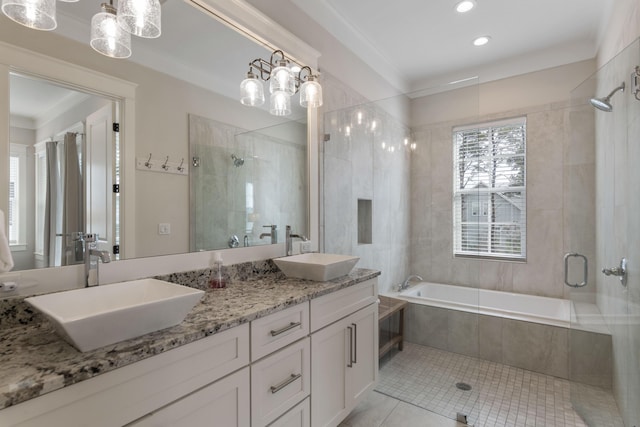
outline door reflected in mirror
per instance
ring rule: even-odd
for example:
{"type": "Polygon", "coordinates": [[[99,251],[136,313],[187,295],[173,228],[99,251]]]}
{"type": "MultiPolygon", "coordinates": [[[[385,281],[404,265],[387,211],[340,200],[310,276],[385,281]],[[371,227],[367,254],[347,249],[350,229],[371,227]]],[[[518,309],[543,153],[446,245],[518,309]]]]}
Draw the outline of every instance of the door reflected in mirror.
{"type": "Polygon", "coordinates": [[[99,249],[112,252],[119,241],[118,194],[112,192],[112,183],[119,183],[119,137],[113,126],[118,120],[118,102],[24,74],[10,73],[10,170],[8,210],[8,238],[16,270],[61,266],[84,263],[83,245],[78,233],[94,233],[99,235],[99,249]]]}

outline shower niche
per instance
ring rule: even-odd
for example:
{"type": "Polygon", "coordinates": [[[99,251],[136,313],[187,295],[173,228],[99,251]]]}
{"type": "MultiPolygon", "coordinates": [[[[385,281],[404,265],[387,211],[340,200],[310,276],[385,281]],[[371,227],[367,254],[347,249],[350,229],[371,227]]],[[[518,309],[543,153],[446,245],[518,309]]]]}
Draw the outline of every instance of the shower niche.
{"type": "Polygon", "coordinates": [[[358,199],[357,203],[358,237],[358,244],[372,244],[372,201],[369,199],[358,199]]]}

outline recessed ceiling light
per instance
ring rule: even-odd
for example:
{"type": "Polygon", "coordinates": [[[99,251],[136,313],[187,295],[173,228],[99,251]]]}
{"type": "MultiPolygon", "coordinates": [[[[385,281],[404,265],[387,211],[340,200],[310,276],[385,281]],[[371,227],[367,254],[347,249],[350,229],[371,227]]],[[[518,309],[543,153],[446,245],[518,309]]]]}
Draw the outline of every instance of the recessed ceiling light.
{"type": "Polygon", "coordinates": [[[465,0],[458,2],[456,5],[456,11],[460,13],[464,13],[469,11],[473,9],[476,5],[476,2],[473,0],[465,0]]]}
{"type": "Polygon", "coordinates": [[[475,39],[474,38],[473,44],[476,46],[481,46],[485,45],[490,41],[491,37],[489,36],[482,36],[475,39]]]}

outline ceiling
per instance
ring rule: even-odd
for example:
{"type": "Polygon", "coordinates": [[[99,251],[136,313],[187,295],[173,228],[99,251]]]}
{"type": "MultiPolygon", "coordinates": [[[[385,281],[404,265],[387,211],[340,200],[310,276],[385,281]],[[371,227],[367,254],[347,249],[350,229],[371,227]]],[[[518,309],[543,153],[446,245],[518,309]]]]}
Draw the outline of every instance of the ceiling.
{"type": "Polygon", "coordinates": [[[464,14],[456,13],[455,6],[459,0],[290,0],[367,63],[373,65],[378,72],[396,87],[407,93],[445,84],[452,81],[476,76],[483,82],[588,59],[595,57],[603,29],[610,15],[614,0],[476,0],[476,8],[464,14]],[[491,36],[490,44],[480,47],[473,46],[472,42],[477,36],[491,36]]]}
{"type": "MultiPolygon", "coordinates": [[[[477,7],[464,15],[455,11],[456,0],[305,0],[288,0],[296,5],[404,94],[446,85],[450,82],[476,77],[475,82],[484,82],[592,58],[596,55],[601,33],[610,14],[614,0],[476,0],[477,7]],[[490,43],[482,47],[472,46],[472,40],[479,35],[490,35],[490,43]]],[[[249,61],[258,57],[268,58],[268,51],[198,10],[183,0],[168,0],[163,2],[162,37],[155,39],[132,38],[133,55],[129,60],[163,72],[232,98],[237,98],[239,84],[247,70],[249,61]]],[[[99,1],[74,3],[58,2],[58,34],[88,44],[91,17],[99,11],[99,1]]],[[[35,92],[14,95],[28,105],[30,99],[40,105],[42,111],[34,112],[33,118],[52,108],[46,94],[59,98],[60,88],[54,87],[48,93],[44,87],[35,92]]],[[[20,114],[28,115],[26,107],[20,107],[20,114]]]]}

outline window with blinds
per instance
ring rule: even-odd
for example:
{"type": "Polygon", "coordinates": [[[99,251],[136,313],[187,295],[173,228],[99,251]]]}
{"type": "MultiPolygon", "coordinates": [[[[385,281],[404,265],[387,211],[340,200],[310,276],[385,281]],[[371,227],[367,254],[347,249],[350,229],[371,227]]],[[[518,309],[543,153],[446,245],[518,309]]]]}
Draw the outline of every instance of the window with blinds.
{"type": "Polygon", "coordinates": [[[454,162],[453,226],[454,240],[454,255],[459,256],[484,257],[504,259],[526,260],[526,117],[470,126],[453,128],[454,162]]]}
{"type": "Polygon", "coordinates": [[[19,179],[20,175],[20,159],[18,156],[10,155],[9,180],[9,198],[8,221],[8,236],[9,244],[15,244],[19,243],[20,233],[20,202],[20,183],[19,179]]]}
{"type": "Polygon", "coordinates": [[[26,243],[27,220],[25,220],[26,212],[26,203],[27,195],[26,184],[27,145],[9,143],[9,202],[7,215],[8,219],[8,227],[7,232],[9,243],[12,247],[12,250],[24,250],[26,243]]]}

